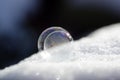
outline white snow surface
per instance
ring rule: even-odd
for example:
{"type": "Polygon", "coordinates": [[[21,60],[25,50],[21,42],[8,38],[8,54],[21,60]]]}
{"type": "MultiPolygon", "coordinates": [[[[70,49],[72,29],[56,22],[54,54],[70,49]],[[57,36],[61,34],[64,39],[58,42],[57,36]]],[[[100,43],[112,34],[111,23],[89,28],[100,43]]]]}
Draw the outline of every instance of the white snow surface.
{"type": "Polygon", "coordinates": [[[76,41],[56,47],[43,51],[37,53],[15,65],[8,67],[2,70],[0,70],[0,80],[120,80],[120,23],[116,24],[115,24],[107,26],[97,30],[86,37],[79,39],[81,40],[76,41]]]}

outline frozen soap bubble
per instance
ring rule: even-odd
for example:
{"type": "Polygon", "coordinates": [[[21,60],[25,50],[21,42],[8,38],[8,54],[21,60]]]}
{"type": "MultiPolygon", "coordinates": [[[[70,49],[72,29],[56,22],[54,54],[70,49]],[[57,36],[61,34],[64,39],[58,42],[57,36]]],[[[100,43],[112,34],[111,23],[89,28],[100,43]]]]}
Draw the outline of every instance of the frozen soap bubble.
{"type": "Polygon", "coordinates": [[[73,41],[73,39],[71,35],[70,36],[69,32],[64,29],[60,27],[52,27],[48,28],[42,32],[38,40],[38,47],[39,51],[50,48],[56,46],[69,42],[73,41]]]}

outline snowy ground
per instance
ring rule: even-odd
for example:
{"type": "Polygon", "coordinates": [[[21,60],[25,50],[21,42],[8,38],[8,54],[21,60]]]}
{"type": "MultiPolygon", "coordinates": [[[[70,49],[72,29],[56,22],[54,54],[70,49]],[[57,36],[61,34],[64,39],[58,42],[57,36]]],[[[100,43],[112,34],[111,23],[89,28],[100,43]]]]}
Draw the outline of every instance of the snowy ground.
{"type": "Polygon", "coordinates": [[[87,37],[85,37],[77,41],[57,47],[50,49],[46,51],[39,52],[36,54],[22,61],[18,64],[14,65],[10,67],[5,68],[4,70],[0,70],[0,80],[120,80],[120,36],[120,24],[116,24],[105,27],[104,27],[92,33],[87,37]]]}

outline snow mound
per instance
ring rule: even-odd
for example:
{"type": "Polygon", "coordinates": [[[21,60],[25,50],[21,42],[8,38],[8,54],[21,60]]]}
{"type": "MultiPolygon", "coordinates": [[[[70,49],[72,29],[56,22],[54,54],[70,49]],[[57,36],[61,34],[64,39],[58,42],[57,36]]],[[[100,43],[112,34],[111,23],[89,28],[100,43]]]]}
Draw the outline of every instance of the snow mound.
{"type": "Polygon", "coordinates": [[[22,61],[18,64],[14,65],[10,67],[5,68],[4,70],[0,70],[0,80],[120,80],[120,63],[119,65],[120,59],[120,35],[119,37],[120,31],[120,24],[116,24],[105,27],[104,27],[92,33],[87,37],[85,37],[77,41],[71,42],[73,43],[64,44],[64,45],[52,48],[45,51],[39,52],[28,58],[22,61]]]}

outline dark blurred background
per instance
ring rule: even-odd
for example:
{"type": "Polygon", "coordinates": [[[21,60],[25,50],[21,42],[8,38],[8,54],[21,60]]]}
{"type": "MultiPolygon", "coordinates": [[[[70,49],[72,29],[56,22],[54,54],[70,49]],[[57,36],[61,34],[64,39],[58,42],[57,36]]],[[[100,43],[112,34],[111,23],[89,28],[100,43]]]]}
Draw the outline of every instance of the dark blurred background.
{"type": "Polygon", "coordinates": [[[43,30],[49,27],[54,26],[60,26],[64,28],[69,31],[75,40],[76,40],[82,37],[86,36],[93,31],[103,26],[115,23],[118,23],[120,20],[120,0],[0,0],[0,69],[2,69],[6,67],[17,63],[23,59],[30,56],[38,51],[37,46],[37,41],[39,36],[43,30]]]}

